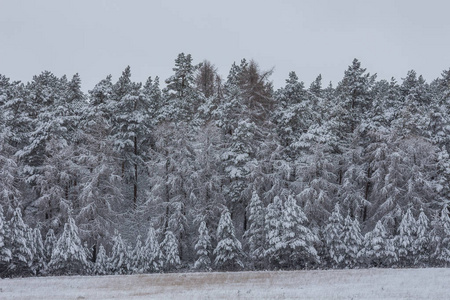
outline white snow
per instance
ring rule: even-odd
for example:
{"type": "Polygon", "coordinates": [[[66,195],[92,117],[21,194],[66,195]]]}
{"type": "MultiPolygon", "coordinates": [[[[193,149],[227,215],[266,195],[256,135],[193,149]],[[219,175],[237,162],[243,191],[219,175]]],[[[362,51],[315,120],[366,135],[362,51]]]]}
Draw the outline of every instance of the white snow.
{"type": "Polygon", "coordinates": [[[450,287],[448,283],[450,278],[450,268],[448,269],[379,269],[308,271],[250,272],[220,273],[188,273],[112,276],[82,277],[78,276],[5,279],[0,280],[0,299],[44,299],[48,300],[83,299],[209,299],[352,299],[364,300],[369,299],[415,300],[420,299],[449,299],[450,287]]]}

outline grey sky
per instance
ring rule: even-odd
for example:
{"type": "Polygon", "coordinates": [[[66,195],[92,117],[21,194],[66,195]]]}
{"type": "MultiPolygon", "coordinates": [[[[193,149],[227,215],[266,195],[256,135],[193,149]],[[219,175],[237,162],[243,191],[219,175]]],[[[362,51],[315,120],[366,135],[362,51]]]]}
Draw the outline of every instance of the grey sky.
{"type": "Polygon", "coordinates": [[[147,1],[130,0],[114,1],[79,0],[75,1],[55,0],[28,1],[18,0],[0,0],[0,72],[13,80],[30,81],[32,76],[48,70],[59,76],[66,74],[70,76],[77,72],[81,75],[84,91],[90,89],[110,73],[115,81],[127,65],[131,66],[132,80],[144,82],[148,76],[160,76],[163,82],[170,74],[177,54],[181,52],[191,53],[196,63],[208,59],[217,66],[221,75],[226,76],[232,63],[244,58],[257,60],[262,69],[276,68],[272,78],[276,88],[282,86],[290,71],[294,71],[308,85],[321,72],[325,83],[329,81],[338,82],[354,57],[358,58],[370,73],[378,73],[378,78],[388,79],[393,76],[400,80],[408,70],[413,69],[430,81],[450,67],[450,34],[449,1],[382,0],[372,1],[355,0],[325,1],[316,0],[304,1],[189,0],[147,1]]]}

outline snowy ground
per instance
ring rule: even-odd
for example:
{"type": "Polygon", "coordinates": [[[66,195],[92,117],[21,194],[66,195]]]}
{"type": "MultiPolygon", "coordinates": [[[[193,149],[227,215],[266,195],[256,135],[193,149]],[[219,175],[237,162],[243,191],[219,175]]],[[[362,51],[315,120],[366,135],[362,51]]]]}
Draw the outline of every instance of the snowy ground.
{"type": "Polygon", "coordinates": [[[126,276],[80,277],[56,277],[13,279],[6,279],[0,280],[0,299],[53,299],[57,300],[74,299],[191,299],[359,299],[412,299],[449,299],[450,289],[450,269],[365,269],[360,270],[301,271],[283,272],[199,273],[138,275],[126,276]]]}

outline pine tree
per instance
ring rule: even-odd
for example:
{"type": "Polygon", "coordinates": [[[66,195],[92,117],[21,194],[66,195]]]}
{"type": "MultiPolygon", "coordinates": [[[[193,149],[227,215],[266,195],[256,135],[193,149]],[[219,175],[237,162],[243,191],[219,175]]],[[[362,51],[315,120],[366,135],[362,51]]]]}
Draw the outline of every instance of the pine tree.
{"type": "Polygon", "coordinates": [[[190,121],[194,118],[198,108],[201,104],[199,94],[195,88],[195,73],[199,66],[192,64],[192,56],[189,54],[180,53],[175,60],[175,66],[172,70],[176,73],[170,77],[165,81],[167,85],[165,92],[169,101],[166,109],[169,109],[170,118],[176,122],[183,121],[190,121]]]}
{"type": "Polygon", "coordinates": [[[194,269],[207,270],[211,270],[211,261],[210,257],[211,245],[211,240],[205,220],[200,223],[198,231],[198,239],[195,247],[197,259],[194,265],[194,269]]]}
{"type": "Polygon", "coordinates": [[[45,261],[47,265],[50,262],[53,251],[56,246],[57,240],[54,233],[53,229],[49,229],[46,235],[44,245],[45,261]]]}
{"type": "Polygon", "coordinates": [[[339,204],[336,204],[334,210],[329,218],[328,223],[325,227],[323,232],[324,240],[324,245],[327,258],[327,264],[335,268],[342,266],[346,249],[345,245],[343,242],[343,220],[342,216],[340,212],[339,204]]]}
{"type": "Polygon", "coordinates": [[[429,261],[429,255],[430,257],[429,248],[430,241],[429,234],[430,236],[429,224],[429,220],[422,209],[417,220],[416,233],[416,237],[413,242],[414,248],[414,253],[413,253],[416,266],[427,266],[429,261]]]}
{"type": "Polygon", "coordinates": [[[135,246],[131,254],[130,261],[130,266],[131,270],[135,273],[143,273],[144,271],[145,263],[144,248],[142,244],[141,237],[142,236],[138,235],[135,246]]]}
{"type": "Polygon", "coordinates": [[[160,249],[160,245],[158,242],[155,230],[152,226],[150,226],[145,242],[143,250],[144,262],[145,260],[144,272],[155,272],[160,270],[162,266],[163,260],[162,253],[160,249]]]}
{"type": "Polygon", "coordinates": [[[417,225],[410,208],[404,214],[398,229],[398,234],[395,238],[395,245],[397,249],[397,252],[399,263],[402,267],[411,267],[414,262],[414,254],[415,250],[414,246],[414,242],[417,232],[417,225]]]}
{"type": "Polygon", "coordinates": [[[113,274],[119,275],[128,274],[130,271],[130,256],[128,251],[128,247],[127,247],[122,239],[121,235],[116,228],[114,235],[112,239],[113,241],[113,245],[110,258],[109,259],[109,265],[113,274]]]}
{"type": "Polygon", "coordinates": [[[172,231],[168,230],[169,231],[166,231],[165,237],[161,245],[161,247],[163,254],[164,259],[163,264],[164,269],[167,270],[172,270],[178,267],[181,263],[178,250],[178,242],[175,236],[172,231]]]}
{"type": "Polygon", "coordinates": [[[369,97],[369,93],[377,75],[372,75],[366,73],[366,69],[361,68],[361,63],[355,58],[352,63],[345,72],[344,77],[337,87],[339,101],[338,105],[342,110],[343,114],[336,115],[337,120],[343,132],[340,134],[352,133],[360,123],[363,117],[363,112],[371,108],[371,98],[369,97]]]}
{"type": "Polygon", "coordinates": [[[363,239],[361,233],[359,223],[357,219],[353,220],[351,218],[348,214],[344,221],[344,225],[342,231],[342,241],[345,245],[345,249],[343,261],[343,265],[348,268],[353,268],[359,266],[359,260],[361,255],[360,251],[361,251],[363,239]]]}
{"type": "Polygon", "coordinates": [[[256,191],[253,191],[252,197],[248,206],[248,216],[249,227],[247,231],[245,232],[244,237],[247,241],[248,248],[249,252],[249,257],[254,261],[257,266],[261,267],[265,256],[265,213],[263,204],[258,195],[256,191]]]}
{"type": "Polygon", "coordinates": [[[57,275],[85,274],[89,272],[89,264],[86,251],[79,237],[79,231],[73,218],[69,217],[68,221],[64,226],[64,230],[57,242],[53,250],[51,259],[48,267],[50,273],[57,275]]]}
{"type": "Polygon", "coordinates": [[[432,251],[431,257],[434,261],[435,265],[448,267],[450,264],[450,222],[449,211],[447,205],[444,205],[443,209],[441,210],[440,215],[433,223],[433,229],[431,233],[431,245],[432,251]]]}
{"type": "Polygon", "coordinates": [[[33,274],[40,274],[44,272],[47,266],[46,265],[46,260],[44,244],[42,238],[41,232],[38,227],[33,230],[30,229],[31,242],[30,244],[34,247],[30,247],[32,252],[32,256],[33,256],[31,267],[33,274]]]}
{"type": "Polygon", "coordinates": [[[312,231],[304,225],[308,220],[305,214],[297,204],[293,196],[290,194],[284,204],[282,219],[282,231],[281,242],[282,248],[278,257],[283,257],[284,262],[289,267],[304,267],[311,263],[319,262],[319,258],[315,249],[314,244],[318,242],[318,239],[312,231]]]}
{"type": "Polygon", "coordinates": [[[10,244],[9,229],[7,228],[7,224],[5,220],[2,208],[0,204],[0,271],[0,277],[4,276],[2,275],[4,269],[5,271],[12,257],[11,249],[10,248],[10,244]]]}
{"type": "Polygon", "coordinates": [[[381,221],[378,221],[374,229],[366,234],[364,238],[364,246],[363,257],[369,266],[378,267],[387,267],[392,265],[397,260],[397,256],[395,252],[395,249],[389,239],[386,230],[381,221]]]}
{"type": "Polygon", "coordinates": [[[230,212],[225,208],[222,213],[217,230],[216,236],[217,244],[216,248],[214,250],[215,259],[214,262],[215,266],[220,269],[227,270],[238,268],[245,268],[241,259],[243,254],[242,251],[242,247],[240,241],[236,238],[234,226],[232,222],[230,212]]]}
{"type": "Polygon", "coordinates": [[[109,261],[107,256],[106,251],[102,244],[100,244],[96,259],[94,266],[94,273],[98,275],[104,275],[108,274],[108,270],[110,270],[109,261]]]}
{"type": "Polygon", "coordinates": [[[277,266],[279,259],[277,255],[277,252],[281,244],[282,227],[283,207],[282,199],[278,196],[274,196],[272,204],[271,202],[267,207],[265,217],[265,231],[266,235],[265,239],[267,244],[267,248],[264,254],[271,264],[277,266]]]}
{"type": "Polygon", "coordinates": [[[32,253],[29,247],[30,242],[28,232],[28,226],[23,222],[22,218],[22,214],[20,208],[16,208],[14,212],[13,216],[9,223],[10,225],[9,230],[10,234],[9,235],[11,254],[11,259],[8,268],[8,273],[16,275],[27,275],[31,272],[30,268],[32,261],[32,253]]]}

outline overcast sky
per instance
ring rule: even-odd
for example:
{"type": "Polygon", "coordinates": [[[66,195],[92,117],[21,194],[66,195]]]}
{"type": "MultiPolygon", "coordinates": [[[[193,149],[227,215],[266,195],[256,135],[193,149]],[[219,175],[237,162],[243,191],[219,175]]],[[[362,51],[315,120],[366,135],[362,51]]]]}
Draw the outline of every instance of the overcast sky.
{"type": "Polygon", "coordinates": [[[83,84],[83,90],[87,91],[110,73],[116,81],[127,65],[131,66],[133,81],[144,82],[148,76],[158,75],[163,80],[170,76],[178,52],[191,53],[196,64],[206,58],[218,67],[220,74],[225,78],[233,61],[239,62],[242,58],[255,59],[263,70],[275,68],[272,79],[276,88],[283,86],[290,71],[294,71],[308,85],[321,72],[325,82],[337,83],[354,58],[358,58],[370,73],[378,73],[378,79],[394,77],[401,80],[411,68],[429,81],[440,76],[441,72],[450,67],[450,1],[382,0],[371,1],[357,0],[322,1],[318,0],[266,1],[228,0],[224,1],[202,0],[176,0],[156,1],[134,0],[78,0],[74,1],[58,0],[25,1],[21,0],[0,0],[0,73],[14,80],[30,81],[32,76],[48,70],[59,76],[80,73],[83,84]]]}

